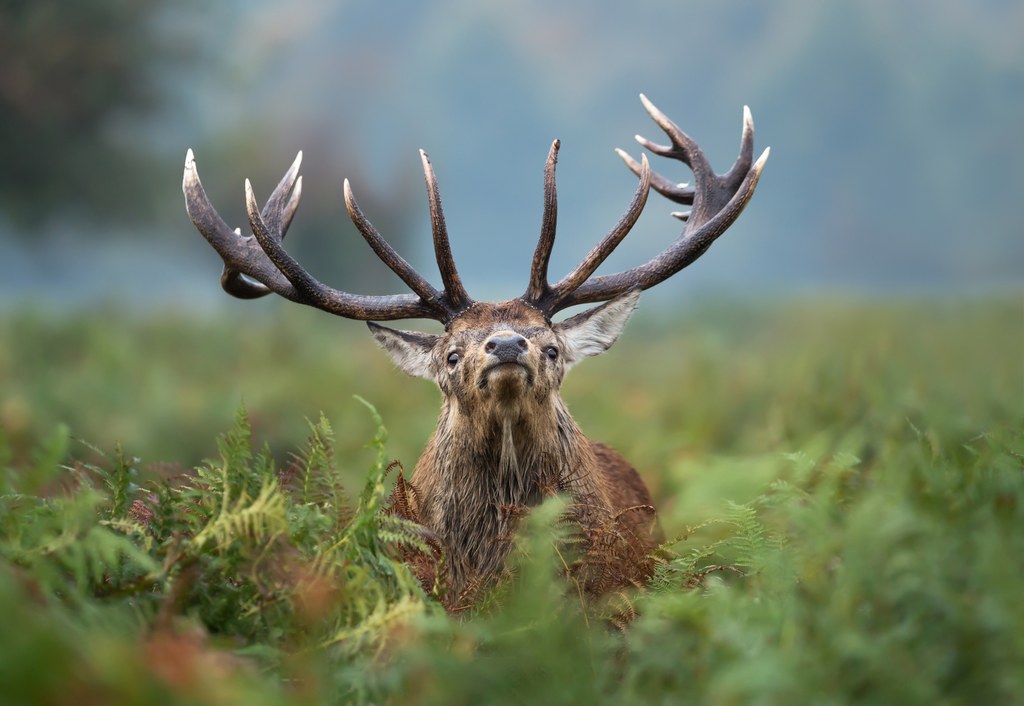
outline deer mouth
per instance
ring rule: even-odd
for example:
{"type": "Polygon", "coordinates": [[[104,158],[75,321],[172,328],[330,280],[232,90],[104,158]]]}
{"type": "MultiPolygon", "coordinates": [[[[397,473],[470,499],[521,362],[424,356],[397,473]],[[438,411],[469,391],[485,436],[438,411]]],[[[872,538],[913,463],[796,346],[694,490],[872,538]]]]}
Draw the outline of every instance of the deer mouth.
{"type": "Polygon", "coordinates": [[[494,385],[500,385],[504,388],[510,383],[514,385],[518,382],[525,383],[526,387],[532,387],[534,380],[533,371],[523,363],[512,361],[497,361],[485,367],[481,372],[478,382],[478,389],[485,390],[494,385]]]}

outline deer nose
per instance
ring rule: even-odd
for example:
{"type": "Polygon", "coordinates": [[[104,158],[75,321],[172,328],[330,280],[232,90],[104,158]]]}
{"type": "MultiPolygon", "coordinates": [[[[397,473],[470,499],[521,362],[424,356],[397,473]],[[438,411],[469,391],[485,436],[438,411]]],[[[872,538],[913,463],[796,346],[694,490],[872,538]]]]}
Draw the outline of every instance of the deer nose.
{"type": "Polygon", "coordinates": [[[485,352],[496,357],[500,362],[517,362],[520,355],[528,349],[528,342],[523,336],[516,334],[503,334],[493,336],[487,340],[484,346],[485,352]]]}

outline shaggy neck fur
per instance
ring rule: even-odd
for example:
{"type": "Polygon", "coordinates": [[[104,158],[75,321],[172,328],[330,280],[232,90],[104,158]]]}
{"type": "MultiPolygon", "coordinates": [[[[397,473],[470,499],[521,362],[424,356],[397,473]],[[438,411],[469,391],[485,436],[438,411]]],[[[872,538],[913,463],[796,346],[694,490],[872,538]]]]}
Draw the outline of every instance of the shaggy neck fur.
{"type": "Polygon", "coordinates": [[[415,479],[422,492],[420,514],[427,525],[440,536],[448,550],[448,589],[460,592],[475,578],[496,575],[508,553],[517,517],[527,508],[537,505],[545,496],[564,490],[576,498],[597,491],[585,480],[594,478],[595,459],[588,443],[559,397],[551,404],[534,406],[527,401],[508,406],[493,405],[483,420],[470,419],[460,413],[457,404],[446,400],[437,428],[416,469],[415,479]]]}

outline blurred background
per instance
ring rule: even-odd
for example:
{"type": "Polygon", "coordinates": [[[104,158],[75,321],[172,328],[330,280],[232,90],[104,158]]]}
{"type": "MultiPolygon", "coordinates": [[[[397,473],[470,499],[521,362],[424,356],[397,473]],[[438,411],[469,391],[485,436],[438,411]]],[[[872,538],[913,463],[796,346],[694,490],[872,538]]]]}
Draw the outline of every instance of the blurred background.
{"type": "MultiPolygon", "coordinates": [[[[688,342],[691,357],[675,364],[684,390],[707,385],[710,397],[733,385],[711,428],[640,399],[662,389],[657,382],[637,380],[633,411],[691,436],[637,461],[655,467],[681,448],[777,450],[786,433],[785,410],[802,402],[765,394],[780,415],[740,431],[734,424],[751,389],[732,382],[737,366],[754,365],[762,380],[785,380],[767,360],[791,361],[811,334],[843,351],[822,347],[820,360],[835,360],[854,388],[935,311],[926,307],[894,315],[871,336],[863,331],[897,300],[1001,297],[1002,306],[986,326],[967,327],[962,318],[993,310],[985,305],[943,315],[948,337],[916,335],[934,353],[962,329],[1005,349],[995,388],[1020,392],[1022,375],[1011,349],[1024,343],[1020,306],[1024,256],[1019,204],[1024,182],[1024,3],[1014,0],[704,1],[327,1],[7,0],[0,7],[0,432],[13,440],[16,458],[59,422],[101,447],[123,440],[152,458],[191,462],[213,449],[212,432],[226,427],[243,398],[263,435],[292,448],[319,409],[353,424],[350,447],[357,448],[373,433],[364,411],[348,395],[357,391],[386,410],[385,421],[404,430],[394,452],[411,464],[433,424],[437,391],[400,379],[365,337],[363,326],[276,301],[241,302],[219,288],[220,261],[186,218],[180,187],[185,151],[191,146],[211,198],[231,226],[244,224],[242,180],[249,176],[262,202],[300,149],[304,151],[304,196],[288,247],[317,277],[339,288],[373,294],[405,290],[369,251],[344,214],[342,181],[349,177],[364,211],[392,244],[437,285],[418,147],[429,151],[439,180],[456,260],[473,297],[517,297],[525,283],[541,217],[543,163],[552,138],[561,138],[559,237],[550,269],[556,278],[573,266],[622,214],[636,184],[612,148],[639,153],[633,134],[663,139],[636,97],[642,91],[700,143],[718,171],[727,169],[738,151],[743,105],[750,105],[756,124],[756,151],[773,147],[759,190],[738,222],[698,263],[646,295],[636,330],[655,336],[662,313],[699,309],[688,342]],[[876,309],[790,309],[764,316],[771,302],[850,299],[875,301],[876,309]],[[715,309],[722,301],[746,302],[740,314],[715,309]],[[795,318],[787,348],[772,344],[795,318]]],[[[644,215],[603,271],[633,266],[656,254],[680,232],[671,204],[653,194],[644,215]]],[[[607,417],[589,420],[596,436],[635,448],[611,391],[607,417]]],[[[622,375],[627,357],[568,382],[568,396],[597,385],[592,375],[622,375]]],[[[792,372],[812,401],[818,390],[810,358],[792,372]]],[[[682,165],[655,158],[655,167],[676,181],[690,179],[682,165]]],[[[937,382],[964,370],[959,356],[935,368],[937,382]]],[[[649,362],[655,368],[681,347],[668,343],[649,362]]],[[[912,389],[904,399],[926,410],[930,397],[912,389]]],[[[579,415],[600,406],[580,394],[579,415]]],[[[808,434],[823,423],[810,415],[808,434]]]]}
{"type": "MultiPolygon", "coordinates": [[[[4,703],[277,703],[359,699],[383,703],[525,703],[534,683],[547,703],[1024,703],[1024,585],[1021,461],[1024,456],[1024,0],[164,0],[0,0],[0,700],[4,703]],[[395,543],[361,517],[337,543],[345,501],[307,503],[335,465],[352,506],[377,460],[375,420],[355,394],[374,404],[390,432],[385,453],[411,471],[438,418],[437,386],[405,377],[377,350],[364,325],[277,299],[233,300],[219,288],[220,260],[187,219],[180,188],[186,149],[193,148],[206,191],[230,225],[244,225],[243,179],[262,202],[301,149],[305,194],[286,246],[314,275],[337,288],[370,294],[405,291],[348,223],[341,193],[347,177],[373,224],[437,286],[418,147],[429,152],[437,174],[457,265],[474,298],[507,299],[523,293],[541,221],[543,165],[552,139],[560,138],[558,235],[550,275],[564,275],[622,215],[637,182],[612,149],[640,153],[633,134],[664,140],[637,100],[641,91],[697,140],[720,172],[736,158],[745,103],[756,121],[756,151],[773,148],[755,196],[735,225],[695,264],[649,292],[613,350],[571,371],[561,392],[584,432],[618,449],[643,475],[667,537],[681,538],[627,637],[607,628],[637,615],[624,593],[599,609],[588,633],[534,562],[477,616],[406,625],[411,604],[388,588],[398,575],[379,547],[395,543]],[[245,406],[255,448],[270,455],[290,486],[307,466],[319,476],[287,500],[224,501],[214,521],[192,493],[148,495],[208,459],[225,458],[224,478],[264,479],[264,461],[247,464],[217,441],[245,406]],[[333,455],[302,451],[320,415],[333,426],[333,455]],[[159,676],[181,690],[176,702],[147,686],[159,676]],[[335,603],[362,622],[322,620],[335,603]],[[257,696],[230,685],[252,675],[257,696]],[[533,670],[559,680],[523,680],[533,670]]],[[[643,216],[602,272],[644,263],[680,233],[669,202],[653,193],[643,216]]],[[[680,163],[654,158],[651,164],[675,181],[691,178],[680,163]]],[[[548,556],[538,539],[523,554],[548,556]]]]}
{"type": "MultiPolygon", "coordinates": [[[[87,307],[106,301],[135,305],[233,306],[217,288],[218,259],[190,225],[183,209],[180,181],[185,149],[192,146],[210,196],[232,226],[244,224],[242,181],[252,177],[257,196],[264,199],[299,149],[305,150],[305,191],[291,246],[314,273],[347,290],[387,291],[396,286],[349,225],[341,199],[342,179],[350,178],[362,206],[381,231],[427,275],[434,273],[417,148],[430,152],[438,174],[457,260],[476,297],[512,297],[522,290],[540,220],[542,166],[551,139],[563,140],[559,169],[560,231],[551,272],[564,273],[615,222],[631,196],[635,181],[611,151],[618,146],[637,153],[633,134],[662,138],[636,99],[642,91],[702,144],[717,169],[726,170],[737,152],[743,104],[751,105],[757,128],[757,149],[774,148],[762,184],[744,217],[699,265],[659,289],[657,298],[676,301],[680,292],[756,293],[835,289],[860,292],[960,292],[1019,284],[1024,278],[1024,246],[1017,208],[1024,181],[1024,43],[1024,4],[1014,0],[812,2],[789,0],[768,4],[642,0],[634,2],[396,2],[224,0],[218,3],[100,0],[84,3],[5,2],[0,13],[0,291],[4,304],[87,307]]],[[[642,220],[608,267],[634,265],[658,251],[679,232],[667,202],[654,196],[642,220]]],[[[684,167],[672,162],[656,165],[674,179],[688,180],[684,167]]]]}

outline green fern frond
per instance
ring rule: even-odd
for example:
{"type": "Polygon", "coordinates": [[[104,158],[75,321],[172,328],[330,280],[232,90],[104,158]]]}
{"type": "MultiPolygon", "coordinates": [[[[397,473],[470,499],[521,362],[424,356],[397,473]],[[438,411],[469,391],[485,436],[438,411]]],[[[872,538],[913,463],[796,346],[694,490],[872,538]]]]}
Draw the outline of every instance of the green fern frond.
{"type": "Polygon", "coordinates": [[[227,505],[228,492],[223,495],[225,501],[220,513],[209,522],[195,537],[193,541],[195,547],[201,550],[207,542],[214,542],[218,550],[222,551],[239,539],[251,544],[268,541],[288,532],[287,501],[274,478],[269,477],[265,481],[257,496],[251,499],[244,495],[240,496],[231,506],[227,505]]]}
{"type": "Polygon", "coordinates": [[[136,575],[156,572],[159,566],[146,551],[135,543],[135,528],[109,526],[102,520],[100,509],[107,498],[95,489],[83,488],[73,495],[53,499],[35,498],[30,501],[22,499],[17,510],[17,523],[10,527],[15,532],[5,533],[0,544],[0,555],[13,563],[30,569],[43,584],[62,595],[79,600],[92,589],[110,581],[117,581],[122,574],[136,575]],[[68,586],[75,586],[75,592],[68,592],[68,586]]]}
{"type": "Polygon", "coordinates": [[[378,653],[388,644],[386,637],[393,627],[401,621],[408,620],[423,613],[424,607],[422,602],[410,596],[403,596],[392,602],[378,600],[371,608],[365,602],[361,606],[365,613],[364,617],[353,625],[344,627],[335,632],[318,647],[322,649],[330,647],[341,647],[351,654],[371,644],[378,653]]]}
{"type": "Polygon", "coordinates": [[[736,551],[735,562],[744,567],[751,568],[757,560],[757,555],[766,547],[765,536],[765,529],[758,518],[756,509],[750,504],[739,504],[727,501],[727,519],[735,527],[735,532],[726,543],[736,551]]]}
{"type": "Polygon", "coordinates": [[[371,519],[376,515],[383,505],[387,494],[385,482],[388,466],[385,448],[384,444],[388,435],[382,419],[374,406],[364,399],[358,396],[354,396],[356,400],[365,406],[371,414],[375,427],[375,435],[368,445],[377,452],[376,461],[369,474],[360,497],[360,502],[353,520],[353,524],[359,524],[371,519]]]}
{"type": "Polygon", "coordinates": [[[424,539],[422,526],[408,519],[390,515],[380,517],[380,526],[377,534],[383,542],[414,549],[429,555],[434,553],[434,548],[424,539]]]}
{"type": "Polygon", "coordinates": [[[131,504],[135,492],[138,488],[136,481],[138,474],[137,465],[140,461],[139,457],[128,456],[120,444],[115,447],[114,464],[108,472],[103,473],[103,480],[110,494],[109,507],[109,518],[119,518],[125,516],[131,504]]]}
{"type": "Polygon", "coordinates": [[[125,536],[141,544],[143,550],[148,553],[152,548],[153,544],[153,538],[149,533],[147,527],[142,523],[131,519],[123,518],[106,520],[100,520],[99,524],[125,536]]]}
{"type": "Polygon", "coordinates": [[[307,421],[310,430],[310,434],[306,447],[300,456],[302,477],[301,482],[301,500],[303,504],[318,503],[328,505],[339,513],[344,506],[343,493],[334,457],[335,436],[329,421],[322,413],[317,423],[307,421]]]}

